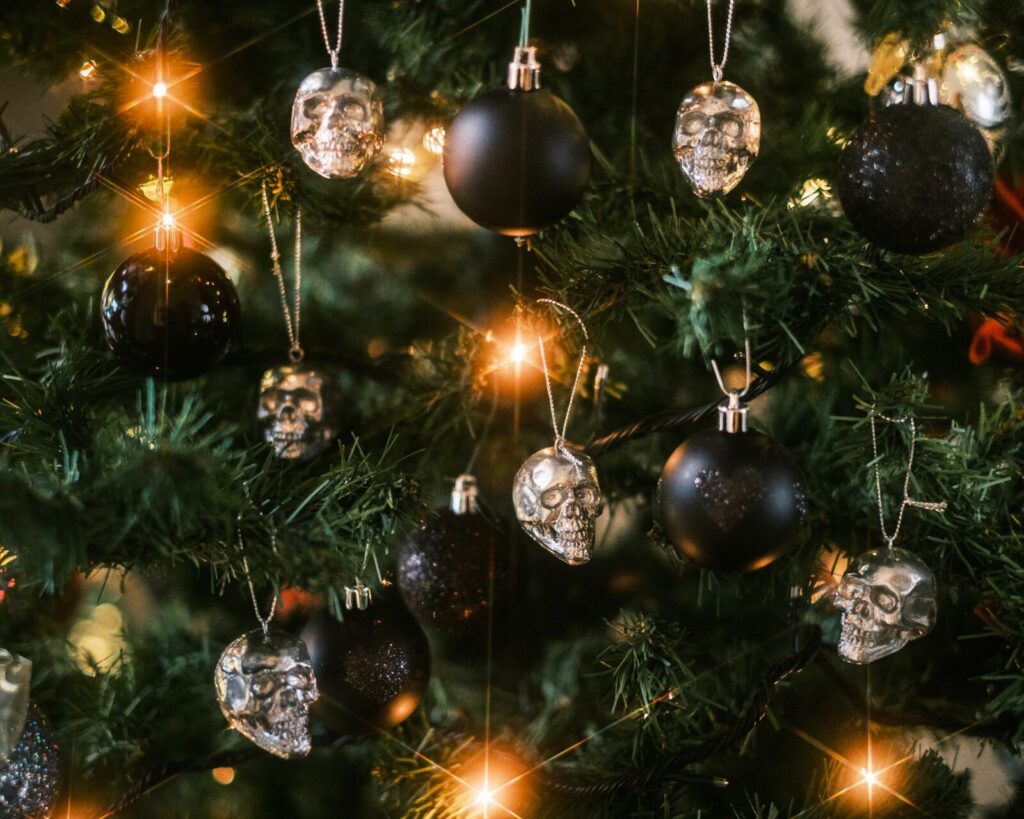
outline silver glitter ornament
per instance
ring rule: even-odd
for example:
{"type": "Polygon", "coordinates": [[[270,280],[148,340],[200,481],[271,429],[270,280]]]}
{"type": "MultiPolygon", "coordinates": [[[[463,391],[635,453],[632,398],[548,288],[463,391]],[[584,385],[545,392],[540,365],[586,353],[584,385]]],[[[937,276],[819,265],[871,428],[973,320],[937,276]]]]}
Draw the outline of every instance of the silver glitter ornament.
{"type": "Polygon", "coordinates": [[[702,83],[686,94],[679,106],[673,140],[673,151],[680,168],[695,194],[703,198],[729,193],[740,182],[759,152],[761,131],[760,109],[753,97],[737,85],[723,80],[702,83]]]}
{"type": "Polygon", "coordinates": [[[6,765],[0,769],[0,816],[4,819],[47,819],[51,814],[60,791],[61,748],[55,740],[48,720],[36,706],[30,704],[23,732],[6,765]]]}
{"type": "Polygon", "coordinates": [[[294,365],[275,368],[264,373],[261,382],[257,417],[265,441],[272,446],[277,457],[287,460],[307,460],[325,451],[338,436],[338,395],[330,376],[318,370],[303,366],[294,365]]]}
{"type": "Polygon", "coordinates": [[[841,610],[841,634],[837,648],[840,657],[850,663],[867,664],[901,650],[909,642],[924,636],[933,628],[937,614],[937,594],[934,574],[922,560],[910,552],[895,547],[871,551],[857,558],[843,576],[834,595],[834,605],[841,610]]]}
{"type": "Polygon", "coordinates": [[[308,167],[325,178],[336,179],[355,177],[378,154],[384,142],[384,122],[382,98],[374,82],[361,74],[343,68],[323,68],[307,76],[299,86],[292,109],[291,126],[291,141],[308,167]]]}
{"type": "Polygon", "coordinates": [[[0,766],[6,763],[17,744],[24,728],[28,710],[32,663],[27,660],[4,649],[0,649],[0,766]]]}
{"type": "Polygon", "coordinates": [[[318,698],[317,684],[305,642],[282,631],[257,629],[239,637],[226,648],[216,665],[215,684],[219,703],[224,716],[232,727],[263,750],[282,758],[288,759],[309,755],[312,746],[308,723],[309,706],[318,698]]]}
{"type": "Polygon", "coordinates": [[[595,541],[595,521],[603,511],[604,503],[595,464],[588,456],[561,446],[541,449],[528,458],[516,473],[513,486],[513,501],[517,517],[525,532],[534,540],[557,557],[570,565],[582,565],[591,559],[595,541]]]}

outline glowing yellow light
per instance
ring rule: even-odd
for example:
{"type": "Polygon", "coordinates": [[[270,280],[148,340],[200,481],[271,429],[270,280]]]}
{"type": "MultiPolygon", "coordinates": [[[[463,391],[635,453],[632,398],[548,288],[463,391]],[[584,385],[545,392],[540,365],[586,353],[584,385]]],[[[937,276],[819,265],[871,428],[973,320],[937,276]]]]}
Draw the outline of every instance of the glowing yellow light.
{"type": "Polygon", "coordinates": [[[154,84],[152,90],[153,97],[159,99],[165,98],[168,92],[168,87],[166,83],[161,81],[154,84]]]}
{"type": "Polygon", "coordinates": [[[213,779],[219,784],[226,786],[231,784],[235,778],[235,769],[231,767],[220,767],[212,770],[211,774],[213,779]]]}
{"type": "Polygon", "coordinates": [[[880,784],[878,774],[869,768],[861,771],[863,784],[866,784],[868,790],[869,796],[873,793],[873,790],[876,785],[880,784]]]}
{"type": "Polygon", "coordinates": [[[168,211],[163,214],[161,218],[161,223],[162,227],[167,228],[173,228],[175,224],[175,220],[173,214],[168,211]]]}
{"type": "Polygon", "coordinates": [[[82,79],[89,79],[94,75],[97,69],[97,64],[91,59],[84,62],[79,70],[79,74],[82,79]]]}
{"type": "Polygon", "coordinates": [[[512,347],[509,354],[509,362],[517,364],[521,364],[526,360],[528,351],[527,346],[521,342],[516,342],[512,347]]]}
{"type": "Polygon", "coordinates": [[[478,805],[482,807],[488,806],[494,804],[493,792],[486,788],[484,788],[477,791],[475,802],[478,805]]]}
{"type": "Polygon", "coordinates": [[[410,176],[416,161],[415,153],[410,148],[396,148],[390,153],[389,160],[389,170],[392,175],[401,178],[405,178],[410,176]]]}
{"type": "Polygon", "coordinates": [[[439,125],[431,128],[425,133],[422,142],[425,149],[435,155],[439,155],[443,153],[446,135],[446,129],[439,125]]]}

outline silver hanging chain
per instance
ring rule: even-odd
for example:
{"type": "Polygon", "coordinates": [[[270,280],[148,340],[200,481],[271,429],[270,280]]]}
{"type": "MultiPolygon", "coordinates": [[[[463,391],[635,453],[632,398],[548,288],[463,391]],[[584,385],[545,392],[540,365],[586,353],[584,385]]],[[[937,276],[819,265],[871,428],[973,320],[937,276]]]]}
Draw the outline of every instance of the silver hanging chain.
{"type": "Polygon", "coordinates": [[[912,499],[909,495],[909,490],[916,449],[916,424],[913,418],[890,418],[877,412],[872,408],[869,413],[877,499],[881,534],[889,549],[893,548],[894,543],[899,536],[907,507],[914,507],[931,511],[942,512],[946,511],[947,501],[929,502],[912,499]],[[903,497],[901,501],[893,534],[888,534],[886,530],[879,464],[879,453],[876,417],[890,423],[907,423],[910,431],[910,440],[907,467],[903,487],[903,497]]]}
{"type": "Polygon", "coordinates": [[[714,40],[714,28],[712,10],[714,0],[706,0],[708,24],[709,55],[713,78],[716,83],[722,81],[724,74],[724,70],[728,57],[731,40],[735,0],[729,0],[723,51],[721,62],[716,62],[714,40]]]}
{"type": "Polygon", "coordinates": [[[339,0],[338,21],[336,43],[332,48],[325,13],[323,0],[317,0],[317,5],[323,38],[326,49],[330,57],[332,70],[337,70],[339,62],[339,57],[342,39],[344,8],[345,0],[339,0]]]}
{"type": "Polygon", "coordinates": [[[272,249],[271,258],[273,273],[278,284],[281,304],[289,342],[289,358],[294,365],[300,363],[304,357],[304,350],[301,345],[301,288],[302,282],[301,259],[302,226],[301,215],[301,207],[297,208],[295,216],[295,273],[293,291],[293,305],[289,306],[286,286],[281,265],[281,255],[278,247],[271,214],[266,184],[264,179],[261,190],[263,209],[267,224],[272,249]]]}
{"type": "MultiPolygon", "coordinates": [[[[256,617],[261,626],[264,638],[268,638],[269,634],[270,624],[275,616],[277,603],[277,594],[274,595],[266,618],[261,613],[251,577],[243,540],[241,533],[241,514],[238,514],[238,545],[242,555],[242,566],[256,617]]],[[[276,549],[276,534],[271,530],[272,548],[276,549]]]]}
{"type": "Polygon", "coordinates": [[[577,321],[583,333],[585,341],[582,347],[574,381],[572,387],[561,430],[559,431],[551,378],[546,359],[543,336],[538,334],[538,343],[544,377],[549,401],[549,405],[555,438],[555,448],[559,450],[563,449],[575,396],[581,379],[587,356],[587,344],[589,337],[586,326],[580,316],[568,306],[560,302],[550,299],[539,299],[537,304],[548,304],[567,312],[577,321]]]}

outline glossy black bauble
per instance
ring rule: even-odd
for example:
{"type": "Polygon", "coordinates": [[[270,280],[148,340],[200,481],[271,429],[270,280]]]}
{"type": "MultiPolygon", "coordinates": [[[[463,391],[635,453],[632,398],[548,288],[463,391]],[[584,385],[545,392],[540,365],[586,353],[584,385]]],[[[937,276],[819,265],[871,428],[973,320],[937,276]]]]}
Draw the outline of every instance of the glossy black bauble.
{"type": "Polygon", "coordinates": [[[352,609],[345,612],[343,621],[336,620],[326,611],[318,613],[308,622],[301,635],[309,651],[320,694],[312,709],[314,714],[335,730],[345,733],[359,733],[390,728],[405,720],[416,708],[429,682],[431,656],[428,641],[420,626],[404,606],[386,599],[375,599],[366,610],[352,609]]]}
{"type": "Polygon", "coordinates": [[[725,572],[752,571],[768,565],[792,547],[800,528],[805,508],[805,500],[799,471],[786,451],[771,438],[758,432],[730,433],[708,430],[694,434],[676,449],[665,465],[659,485],[660,516],[666,536],[679,552],[704,568],[725,572]]]}
{"type": "Polygon", "coordinates": [[[397,584],[408,606],[423,622],[432,624],[444,631],[455,633],[471,633],[485,630],[490,617],[507,613],[507,607],[515,598],[518,587],[519,541],[503,521],[494,523],[478,512],[458,514],[445,507],[423,523],[399,548],[397,564],[397,584]]]}
{"type": "Polygon", "coordinates": [[[107,280],[102,296],[101,308],[106,340],[123,364],[157,378],[173,381],[193,378],[207,371],[224,357],[235,340],[239,316],[239,302],[235,287],[223,269],[206,255],[183,246],[176,252],[149,249],[127,258],[107,280]]]}
{"type": "Polygon", "coordinates": [[[839,165],[838,192],[845,214],[861,234],[882,248],[897,252],[919,254],[938,250],[962,239],[992,196],[994,181],[993,159],[980,131],[955,109],[940,105],[895,104],[880,111],[857,130],[846,145],[839,165]]]}
{"type": "Polygon", "coordinates": [[[565,217],[580,200],[589,179],[591,159],[589,141],[579,118],[566,103],[546,90],[499,89],[485,94],[469,103],[456,117],[446,132],[444,148],[444,177],[454,201],[467,216],[487,229],[513,237],[533,234],[565,217]]]}

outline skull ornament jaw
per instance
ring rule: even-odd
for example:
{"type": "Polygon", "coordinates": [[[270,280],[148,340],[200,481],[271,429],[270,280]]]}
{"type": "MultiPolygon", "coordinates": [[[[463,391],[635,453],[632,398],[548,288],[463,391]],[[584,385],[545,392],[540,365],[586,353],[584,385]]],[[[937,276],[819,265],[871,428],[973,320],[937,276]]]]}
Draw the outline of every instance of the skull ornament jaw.
{"type": "Polygon", "coordinates": [[[325,451],[338,434],[337,407],[339,400],[330,377],[321,371],[299,366],[285,366],[268,370],[262,377],[257,417],[265,441],[272,446],[277,457],[287,460],[307,460],[325,451]]]}
{"type": "Polygon", "coordinates": [[[603,510],[604,504],[595,465],[588,456],[562,448],[548,447],[537,452],[524,462],[514,479],[513,500],[517,517],[524,530],[534,540],[557,557],[570,565],[582,565],[591,559],[595,538],[595,522],[603,510]]]}
{"type": "Polygon", "coordinates": [[[227,647],[218,662],[215,673],[215,685],[222,712],[232,727],[260,748],[279,757],[287,759],[308,755],[312,747],[308,723],[309,706],[319,697],[317,684],[307,649],[303,641],[284,632],[272,630],[265,637],[262,630],[255,630],[238,638],[227,647]]]}
{"type": "Polygon", "coordinates": [[[759,152],[761,120],[758,104],[746,91],[730,82],[704,82],[686,94],[679,106],[673,140],[673,151],[681,170],[694,192],[702,198],[728,193],[740,182],[759,152]]]}
{"type": "Polygon", "coordinates": [[[291,122],[291,140],[307,166],[325,178],[350,178],[359,174],[381,149],[384,141],[384,120],[382,99],[374,82],[352,70],[324,68],[307,76],[299,86],[293,106],[291,122]]]}
{"type": "Polygon", "coordinates": [[[866,664],[899,651],[911,641],[924,636],[933,628],[937,614],[937,594],[934,574],[924,562],[914,554],[902,549],[878,549],[860,556],[844,574],[834,595],[834,605],[842,610],[840,639],[837,647],[839,655],[845,661],[857,664],[866,664]]]}

